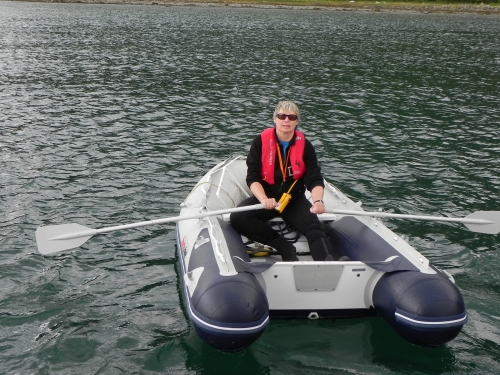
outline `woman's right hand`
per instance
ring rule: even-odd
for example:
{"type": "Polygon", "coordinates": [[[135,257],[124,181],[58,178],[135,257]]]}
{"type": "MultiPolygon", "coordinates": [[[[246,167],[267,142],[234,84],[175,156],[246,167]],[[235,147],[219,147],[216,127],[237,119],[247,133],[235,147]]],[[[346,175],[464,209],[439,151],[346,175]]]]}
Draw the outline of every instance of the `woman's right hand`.
{"type": "Polygon", "coordinates": [[[264,206],[264,208],[270,210],[270,209],[274,209],[277,205],[277,201],[273,198],[268,198],[261,183],[259,182],[253,182],[250,187],[250,189],[254,195],[264,206]]]}
{"type": "Polygon", "coordinates": [[[264,206],[264,208],[270,210],[270,209],[274,209],[277,205],[277,201],[273,198],[266,198],[267,199],[263,199],[261,202],[264,206]]]}

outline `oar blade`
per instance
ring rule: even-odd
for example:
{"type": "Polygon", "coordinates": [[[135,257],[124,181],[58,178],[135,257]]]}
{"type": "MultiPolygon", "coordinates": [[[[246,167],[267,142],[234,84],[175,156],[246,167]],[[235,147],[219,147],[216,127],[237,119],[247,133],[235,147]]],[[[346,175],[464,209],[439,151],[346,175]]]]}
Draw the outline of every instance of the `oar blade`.
{"type": "Polygon", "coordinates": [[[481,233],[492,234],[498,234],[500,231],[500,211],[477,211],[464,218],[467,219],[474,219],[485,220],[491,222],[486,224],[465,223],[463,224],[472,231],[481,233]]]}
{"type": "Polygon", "coordinates": [[[91,230],[92,229],[75,223],[70,224],[65,224],[39,227],[35,232],[38,250],[41,254],[48,255],[78,247],[92,237],[92,235],[68,239],[54,239],[57,237],[68,234],[91,230]]]}

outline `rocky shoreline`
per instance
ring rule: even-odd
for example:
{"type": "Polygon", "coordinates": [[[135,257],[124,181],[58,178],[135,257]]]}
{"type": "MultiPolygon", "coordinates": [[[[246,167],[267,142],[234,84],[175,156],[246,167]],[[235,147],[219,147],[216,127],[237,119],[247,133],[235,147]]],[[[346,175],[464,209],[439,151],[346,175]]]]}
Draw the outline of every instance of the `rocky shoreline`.
{"type": "Polygon", "coordinates": [[[399,3],[395,4],[382,1],[377,1],[371,4],[363,3],[356,4],[356,1],[350,1],[334,3],[318,5],[298,5],[271,1],[266,3],[248,1],[200,0],[27,0],[31,2],[74,3],[97,4],[119,4],[142,5],[165,6],[194,6],[217,7],[223,6],[230,7],[235,7],[281,9],[329,10],[350,11],[369,11],[402,12],[439,13],[462,13],[489,14],[500,15],[500,6],[493,6],[486,4],[461,4],[437,5],[426,3],[399,3]]]}

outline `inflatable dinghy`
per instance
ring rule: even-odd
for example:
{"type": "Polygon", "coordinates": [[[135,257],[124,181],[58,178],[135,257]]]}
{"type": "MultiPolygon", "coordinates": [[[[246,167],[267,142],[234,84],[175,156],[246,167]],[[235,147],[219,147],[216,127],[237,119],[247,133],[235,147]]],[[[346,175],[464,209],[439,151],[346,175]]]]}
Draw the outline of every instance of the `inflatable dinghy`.
{"type": "MultiPolygon", "coordinates": [[[[380,316],[402,337],[412,343],[426,347],[440,346],[455,338],[468,320],[462,296],[448,273],[431,265],[427,259],[375,217],[334,214],[321,214],[320,218],[339,260],[319,262],[311,259],[306,239],[278,218],[269,223],[296,246],[299,260],[295,262],[283,262],[275,250],[249,241],[238,234],[228,222],[228,214],[184,220],[177,223],[177,248],[187,312],[199,336],[212,346],[227,352],[234,352],[249,346],[263,333],[271,318],[347,318],[367,316],[380,316]]],[[[252,194],[245,183],[246,169],[245,157],[236,157],[220,163],[202,177],[181,205],[180,216],[186,216],[233,208],[252,194]]],[[[325,181],[324,203],[327,207],[341,210],[362,212],[361,203],[354,203],[333,185],[325,181]]]]}

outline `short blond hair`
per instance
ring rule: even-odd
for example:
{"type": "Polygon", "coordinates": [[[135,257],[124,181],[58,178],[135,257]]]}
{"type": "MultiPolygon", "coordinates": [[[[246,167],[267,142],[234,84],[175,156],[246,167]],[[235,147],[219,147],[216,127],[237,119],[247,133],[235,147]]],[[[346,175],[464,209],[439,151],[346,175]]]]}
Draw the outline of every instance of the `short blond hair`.
{"type": "Polygon", "coordinates": [[[294,103],[290,101],[284,100],[286,101],[280,101],[275,108],[273,116],[273,120],[275,118],[278,113],[282,113],[290,111],[293,111],[298,117],[298,121],[300,121],[300,112],[298,106],[294,103]]]}

